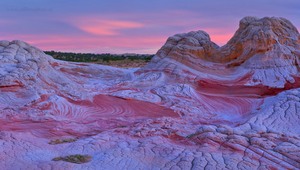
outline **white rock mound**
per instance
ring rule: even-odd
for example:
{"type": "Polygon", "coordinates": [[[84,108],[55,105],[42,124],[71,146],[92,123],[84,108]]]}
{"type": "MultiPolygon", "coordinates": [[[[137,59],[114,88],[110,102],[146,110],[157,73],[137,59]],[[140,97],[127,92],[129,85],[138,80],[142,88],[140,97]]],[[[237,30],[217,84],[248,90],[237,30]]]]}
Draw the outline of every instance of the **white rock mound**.
{"type": "MultiPolygon", "coordinates": [[[[172,59],[184,64],[193,69],[210,74],[216,77],[216,81],[221,81],[223,77],[234,77],[237,79],[243,76],[248,80],[243,82],[244,85],[251,86],[261,85],[270,87],[283,88],[286,83],[295,83],[295,77],[299,77],[298,71],[299,67],[300,47],[299,48],[300,37],[299,32],[291,22],[283,18],[267,17],[260,19],[253,17],[245,17],[240,22],[240,27],[226,45],[220,47],[211,41],[209,35],[203,31],[192,32],[174,35],[168,39],[166,43],[157,53],[154,62],[161,66],[162,59],[172,59]]],[[[204,77],[198,73],[200,79],[204,77]]]]}

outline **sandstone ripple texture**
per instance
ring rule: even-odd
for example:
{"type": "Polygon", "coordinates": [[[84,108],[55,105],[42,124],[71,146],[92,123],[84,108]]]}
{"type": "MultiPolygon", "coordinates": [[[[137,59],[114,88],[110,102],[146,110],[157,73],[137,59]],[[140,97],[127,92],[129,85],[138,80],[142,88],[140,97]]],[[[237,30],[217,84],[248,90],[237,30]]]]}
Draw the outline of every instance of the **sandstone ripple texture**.
{"type": "Polygon", "coordinates": [[[300,67],[300,34],[292,23],[285,18],[267,17],[263,18],[245,17],[240,21],[239,28],[226,45],[220,47],[210,40],[209,35],[203,31],[195,31],[171,36],[148,64],[141,68],[124,69],[95,64],[67,62],[56,60],[34,47],[22,41],[0,41],[0,170],[27,169],[64,170],[79,169],[155,169],[262,169],[300,169],[300,67]],[[85,157],[89,159],[76,163],[77,159],[85,157]],[[69,162],[66,158],[73,158],[69,162]]]}

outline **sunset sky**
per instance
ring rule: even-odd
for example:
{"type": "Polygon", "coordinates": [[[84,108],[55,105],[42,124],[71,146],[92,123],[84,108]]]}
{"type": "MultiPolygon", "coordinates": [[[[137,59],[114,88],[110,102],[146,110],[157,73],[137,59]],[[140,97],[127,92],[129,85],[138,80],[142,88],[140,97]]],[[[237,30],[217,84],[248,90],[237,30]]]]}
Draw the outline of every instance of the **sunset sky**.
{"type": "Polygon", "coordinates": [[[30,43],[44,50],[101,53],[155,53],[164,43],[169,36],[179,33],[195,30],[203,30],[209,33],[213,41],[220,45],[224,45],[234,33],[238,26],[239,20],[245,16],[255,16],[259,17],[270,16],[277,16],[284,17],[290,20],[299,30],[300,26],[300,0],[253,0],[249,1],[237,0],[155,0],[148,1],[138,0],[56,0],[0,0],[0,30],[1,40],[10,40],[19,39],[30,43]]]}

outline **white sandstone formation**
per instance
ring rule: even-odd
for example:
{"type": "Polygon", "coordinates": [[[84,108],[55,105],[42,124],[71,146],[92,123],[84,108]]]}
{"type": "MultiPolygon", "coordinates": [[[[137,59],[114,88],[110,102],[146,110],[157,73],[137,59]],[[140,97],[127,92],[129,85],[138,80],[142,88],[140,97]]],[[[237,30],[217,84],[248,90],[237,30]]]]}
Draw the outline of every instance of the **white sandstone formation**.
{"type": "Polygon", "coordinates": [[[66,62],[55,60],[38,49],[20,41],[0,41],[0,169],[177,169],[300,169],[300,84],[299,75],[300,39],[298,31],[288,20],[281,18],[262,18],[246,17],[240,21],[239,28],[231,40],[221,48],[211,41],[208,34],[202,31],[180,34],[170,37],[149,64],[139,69],[121,69],[95,64],[66,62]],[[82,164],[63,161],[56,161],[52,159],[76,154],[89,155],[91,160],[82,164]]]}

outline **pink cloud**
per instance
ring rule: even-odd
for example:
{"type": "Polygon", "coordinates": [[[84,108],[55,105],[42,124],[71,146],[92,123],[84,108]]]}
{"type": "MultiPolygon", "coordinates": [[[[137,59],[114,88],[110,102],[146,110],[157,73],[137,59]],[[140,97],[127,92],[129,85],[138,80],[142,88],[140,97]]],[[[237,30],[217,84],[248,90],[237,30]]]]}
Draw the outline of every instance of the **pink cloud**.
{"type": "Polygon", "coordinates": [[[79,18],[75,19],[77,20],[72,19],[71,23],[81,30],[88,33],[95,35],[105,35],[109,36],[114,35],[119,35],[119,31],[123,29],[127,29],[142,28],[144,25],[142,23],[129,21],[115,20],[111,20],[98,18],[92,17],[83,17],[79,18]]]}
{"type": "MultiPolygon", "coordinates": [[[[106,53],[124,53],[128,52],[143,53],[149,53],[154,54],[164,44],[168,37],[169,36],[153,35],[146,35],[142,36],[130,37],[125,35],[115,36],[87,36],[81,35],[73,36],[63,35],[65,36],[57,35],[20,35],[14,34],[1,38],[11,40],[16,39],[20,39],[29,43],[43,50],[71,51],[78,52],[106,53]]],[[[215,42],[220,45],[224,45],[232,37],[233,33],[221,34],[222,33],[215,34],[208,31],[210,34],[211,40],[215,42]]]]}

